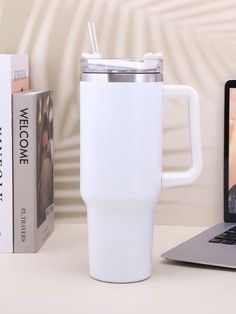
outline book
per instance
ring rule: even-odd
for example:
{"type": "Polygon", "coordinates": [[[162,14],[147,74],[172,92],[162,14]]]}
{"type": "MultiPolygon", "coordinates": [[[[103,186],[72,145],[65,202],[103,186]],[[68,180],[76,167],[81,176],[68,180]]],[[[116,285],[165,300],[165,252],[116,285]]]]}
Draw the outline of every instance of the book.
{"type": "Polygon", "coordinates": [[[0,130],[0,253],[9,253],[13,252],[13,193],[12,170],[12,93],[15,92],[29,89],[29,80],[28,57],[26,54],[0,54],[0,130]]]}
{"type": "Polygon", "coordinates": [[[54,230],[54,209],[53,211],[54,199],[53,168],[53,110],[52,91],[37,92],[30,91],[26,92],[13,94],[13,161],[14,169],[13,174],[14,180],[14,252],[19,253],[28,253],[37,251],[54,230]]]}

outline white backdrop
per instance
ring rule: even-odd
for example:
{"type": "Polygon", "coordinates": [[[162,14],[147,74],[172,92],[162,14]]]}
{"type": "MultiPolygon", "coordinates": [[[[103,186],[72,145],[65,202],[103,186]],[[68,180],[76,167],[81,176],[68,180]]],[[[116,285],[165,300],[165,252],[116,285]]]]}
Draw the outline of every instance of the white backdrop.
{"type": "MultiPolygon", "coordinates": [[[[54,90],[55,113],[55,186],[57,220],[72,222],[85,221],[85,210],[79,194],[79,64],[81,51],[90,51],[87,28],[87,21],[92,18],[96,24],[100,48],[105,57],[140,57],[147,52],[162,51],[164,56],[164,82],[170,84],[187,84],[193,86],[199,93],[201,101],[201,126],[204,160],[204,170],[199,179],[190,186],[163,190],[157,209],[156,223],[175,224],[209,225],[222,220],[223,203],[223,88],[225,80],[236,76],[236,21],[236,0],[170,0],[166,1],[144,0],[26,0],[0,0],[0,52],[28,52],[30,56],[31,76],[31,86],[36,89],[50,88],[54,90]]],[[[166,170],[182,170],[190,161],[186,104],[175,103],[164,103],[164,165],[166,170]]]]}

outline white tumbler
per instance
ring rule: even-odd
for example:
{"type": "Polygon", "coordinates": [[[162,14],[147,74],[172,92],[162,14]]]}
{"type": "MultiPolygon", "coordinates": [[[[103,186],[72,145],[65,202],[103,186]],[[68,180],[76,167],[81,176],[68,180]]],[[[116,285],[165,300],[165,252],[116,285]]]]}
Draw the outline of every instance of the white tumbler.
{"type": "Polygon", "coordinates": [[[140,60],[119,59],[81,58],[80,107],[80,143],[81,147],[80,158],[80,188],[82,197],[87,207],[90,275],[94,278],[103,281],[121,283],[133,282],[143,280],[150,276],[152,264],[152,247],[154,212],[162,187],[170,187],[180,185],[190,184],[199,176],[202,166],[198,94],[192,87],[181,85],[163,85],[162,58],[160,54],[152,54],[140,60]],[[162,172],[162,101],[163,97],[179,98],[183,97],[187,99],[189,106],[189,120],[192,156],[192,164],[189,170],[178,172],[162,172]]]}

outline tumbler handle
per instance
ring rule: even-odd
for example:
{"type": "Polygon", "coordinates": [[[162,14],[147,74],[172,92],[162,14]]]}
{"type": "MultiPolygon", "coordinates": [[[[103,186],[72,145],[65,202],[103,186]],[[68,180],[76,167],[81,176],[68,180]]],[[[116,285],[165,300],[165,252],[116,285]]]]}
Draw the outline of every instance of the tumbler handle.
{"type": "Polygon", "coordinates": [[[201,146],[200,125],[199,102],[198,94],[192,87],[183,85],[163,85],[163,96],[169,98],[178,98],[182,97],[186,98],[188,102],[189,112],[189,122],[190,132],[191,146],[192,160],[192,164],[190,168],[184,171],[176,172],[162,172],[162,187],[170,187],[182,185],[186,185],[192,183],[200,175],[202,168],[202,155],[201,146]]]}

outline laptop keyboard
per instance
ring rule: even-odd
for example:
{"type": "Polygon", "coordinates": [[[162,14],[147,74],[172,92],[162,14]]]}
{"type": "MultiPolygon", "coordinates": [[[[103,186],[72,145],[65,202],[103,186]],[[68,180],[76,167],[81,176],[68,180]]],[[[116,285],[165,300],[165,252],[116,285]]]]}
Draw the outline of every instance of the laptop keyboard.
{"type": "Polygon", "coordinates": [[[214,243],[218,243],[232,245],[236,245],[236,225],[235,227],[231,227],[231,228],[227,230],[223,233],[217,236],[210,240],[209,241],[209,242],[214,243]]]}

